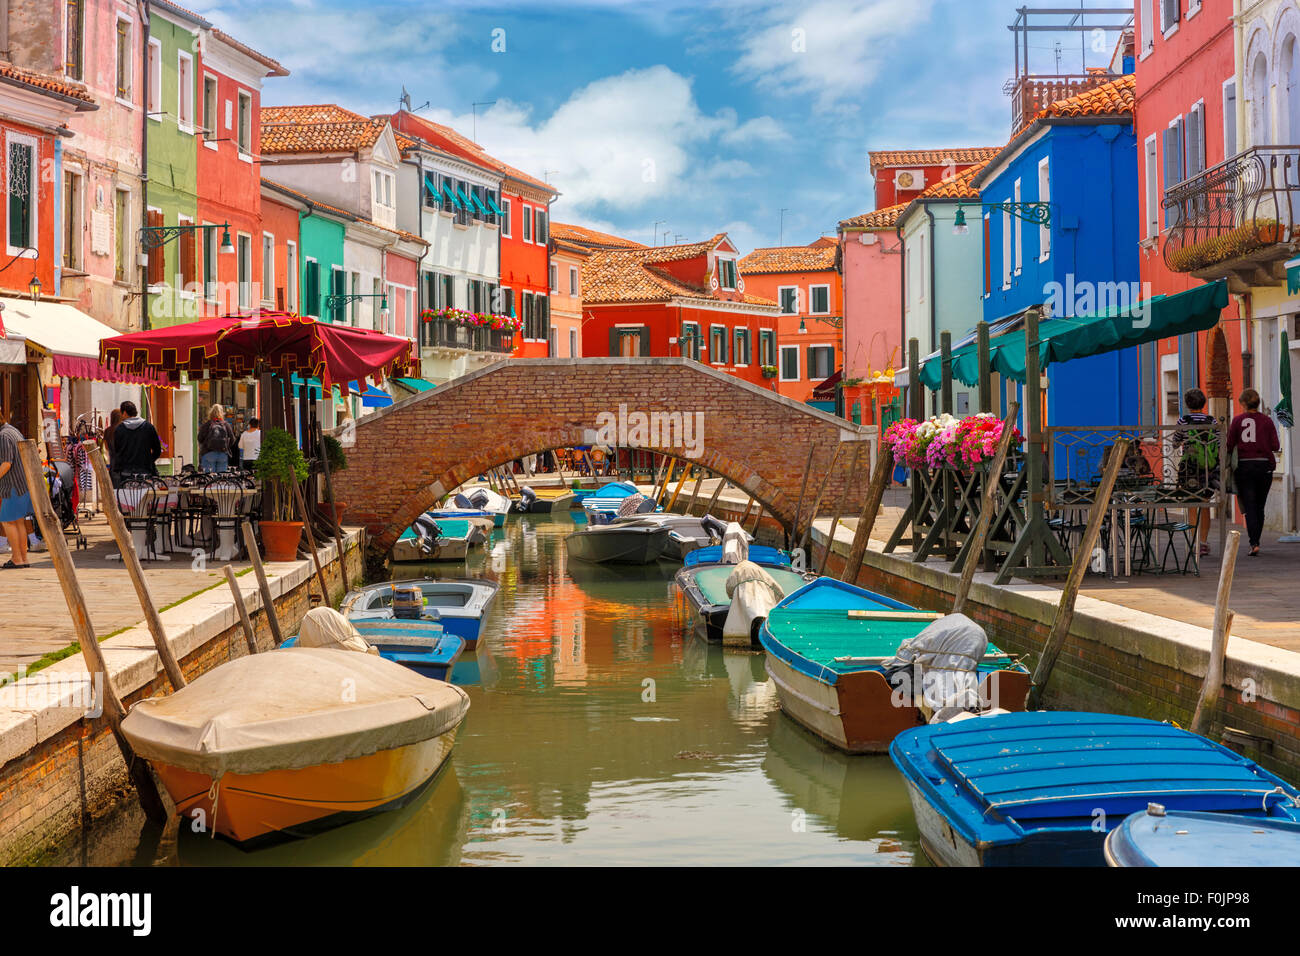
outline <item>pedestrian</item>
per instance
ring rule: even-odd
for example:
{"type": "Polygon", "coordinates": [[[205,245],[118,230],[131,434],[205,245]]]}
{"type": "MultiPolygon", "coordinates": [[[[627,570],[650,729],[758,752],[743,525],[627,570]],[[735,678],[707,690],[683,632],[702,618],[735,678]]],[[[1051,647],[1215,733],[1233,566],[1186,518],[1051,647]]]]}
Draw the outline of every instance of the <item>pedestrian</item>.
{"type": "MultiPolygon", "coordinates": [[[[1207,399],[1201,388],[1191,388],[1184,394],[1184,402],[1187,412],[1180,417],[1172,437],[1173,445],[1181,451],[1178,467],[1177,485],[1180,489],[1204,498],[1209,498],[1221,488],[1219,463],[1220,449],[1214,418],[1205,411],[1207,399]]],[[[1208,541],[1211,523],[1210,507],[1188,509],[1197,513],[1195,518],[1189,517],[1189,523],[1196,524],[1199,543],[1199,556],[1203,557],[1211,553],[1208,541]]]]}
{"type": "Polygon", "coordinates": [[[0,568],[29,568],[27,520],[33,513],[29,491],[26,482],[25,472],[19,454],[19,443],[24,440],[19,430],[9,423],[7,414],[0,414],[0,471],[0,524],[12,555],[0,568]]]}
{"type": "Polygon", "coordinates": [[[1280,451],[1280,440],[1275,426],[1270,417],[1259,411],[1261,401],[1258,391],[1248,387],[1238,398],[1246,410],[1233,418],[1228,432],[1227,445],[1229,454],[1236,453],[1234,477],[1239,505],[1245,519],[1250,547],[1249,556],[1258,556],[1266,502],[1271,486],[1276,463],[1275,452],[1280,451]]]}
{"type": "Polygon", "coordinates": [[[118,426],[124,417],[120,407],[112,410],[108,425],[103,434],[104,449],[107,457],[107,465],[110,475],[115,471],[113,449],[113,436],[118,426]]]}
{"type": "Polygon", "coordinates": [[[215,403],[210,410],[208,419],[199,430],[198,439],[201,456],[200,467],[203,472],[226,472],[229,468],[229,457],[235,449],[235,437],[229,423],[224,420],[224,407],[215,403]]]}
{"type": "Polygon", "coordinates": [[[140,415],[134,402],[128,400],[121,403],[120,408],[123,417],[113,432],[112,439],[113,483],[117,487],[125,477],[157,475],[156,462],[163,452],[160,438],[154,426],[140,415]]]}
{"type": "Polygon", "coordinates": [[[259,456],[262,437],[260,429],[260,421],[256,416],[249,420],[248,426],[240,436],[238,442],[238,448],[242,469],[251,471],[259,456]]]}

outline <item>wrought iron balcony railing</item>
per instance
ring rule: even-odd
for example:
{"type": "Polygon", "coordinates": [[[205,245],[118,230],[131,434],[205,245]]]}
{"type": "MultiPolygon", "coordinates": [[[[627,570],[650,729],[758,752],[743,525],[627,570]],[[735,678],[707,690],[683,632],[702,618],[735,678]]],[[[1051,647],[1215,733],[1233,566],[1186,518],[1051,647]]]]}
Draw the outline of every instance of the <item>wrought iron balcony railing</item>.
{"type": "Polygon", "coordinates": [[[1206,279],[1229,278],[1244,286],[1279,284],[1286,278],[1279,262],[1290,257],[1297,238],[1297,215],[1300,211],[1300,145],[1255,146],[1167,190],[1163,204],[1168,232],[1162,253],[1169,269],[1206,279]]]}
{"type": "Polygon", "coordinates": [[[424,347],[466,349],[464,350],[508,354],[514,349],[514,333],[510,331],[471,326],[447,319],[436,319],[421,323],[420,334],[420,345],[424,347]]]}

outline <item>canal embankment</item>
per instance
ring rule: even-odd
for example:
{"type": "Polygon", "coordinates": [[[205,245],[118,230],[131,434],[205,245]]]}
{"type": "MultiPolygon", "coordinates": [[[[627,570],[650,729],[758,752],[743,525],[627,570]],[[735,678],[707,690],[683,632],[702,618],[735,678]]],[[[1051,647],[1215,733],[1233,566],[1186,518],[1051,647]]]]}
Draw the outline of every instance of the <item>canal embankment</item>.
{"type": "MultiPolygon", "coordinates": [[[[87,716],[87,670],[80,654],[66,647],[33,659],[40,670],[0,687],[0,866],[36,860],[42,851],[131,798],[126,765],[104,719],[87,716]]],[[[179,563],[173,567],[151,566],[147,574],[156,597],[190,591],[160,608],[167,639],[188,681],[249,651],[232,593],[222,577],[219,586],[208,582],[210,571],[179,563]]],[[[114,687],[127,707],[141,699],[171,690],[138,603],[132,613],[125,602],[136,600],[124,568],[103,561],[78,571],[78,581],[84,577],[92,617],[114,687]],[[123,617],[140,623],[121,625],[123,617]]],[[[265,565],[272,600],[283,634],[293,634],[308,610],[320,601],[320,584],[311,558],[265,565]]],[[[42,580],[38,562],[34,562],[34,576],[15,589],[0,619],[0,653],[21,657],[10,641],[10,622],[29,626],[39,605],[51,629],[61,629],[69,616],[56,583],[42,580]]],[[[343,566],[353,584],[364,574],[364,531],[350,528],[344,534],[342,559],[333,543],[319,547],[318,553],[331,604],[343,597],[343,566]]],[[[259,650],[270,650],[274,645],[255,576],[247,564],[236,564],[237,582],[250,614],[259,650]]],[[[45,643],[62,647],[57,634],[45,643]]],[[[13,583],[24,571],[9,571],[13,583]]],[[[20,646],[30,658],[36,651],[20,646]]]]}

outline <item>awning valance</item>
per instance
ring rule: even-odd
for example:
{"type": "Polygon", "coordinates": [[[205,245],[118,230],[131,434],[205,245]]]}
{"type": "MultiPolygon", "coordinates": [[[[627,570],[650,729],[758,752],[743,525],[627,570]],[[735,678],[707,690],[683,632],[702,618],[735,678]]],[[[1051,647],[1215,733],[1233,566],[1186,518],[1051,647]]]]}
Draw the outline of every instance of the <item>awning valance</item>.
{"type": "Polygon", "coordinates": [[[99,362],[100,340],[120,335],[118,331],[66,303],[51,301],[33,301],[17,298],[5,298],[3,317],[5,336],[11,340],[23,339],[51,356],[54,374],[61,377],[87,379],[116,383],[170,386],[166,378],[160,375],[142,375],[108,368],[99,362]]]}
{"type": "MultiPolygon", "coordinates": [[[[1221,312],[1228,304],[1227,282],[1220,281],[1177,294],[1156,296],[1130,306],[1092,315],[1048,319],[1039,325],[1039,367],[1126,348],[1183,334],[1209,330],[1217,324],[1221,312]]],[[[992,370],[1005,379],[1024,382],[1026,354],[1022,320],[1005,324],[1002,333],[990,339],[990,361],[992,370]]],[[[971,339],[953,350],[952,373],[955,380],[970,386],[978,385],[978,345],[971,339]]],[[[938,354],[926,358],[920,373],[921,382],[933,391],[942,385],[942,360],[938,354]]]]}

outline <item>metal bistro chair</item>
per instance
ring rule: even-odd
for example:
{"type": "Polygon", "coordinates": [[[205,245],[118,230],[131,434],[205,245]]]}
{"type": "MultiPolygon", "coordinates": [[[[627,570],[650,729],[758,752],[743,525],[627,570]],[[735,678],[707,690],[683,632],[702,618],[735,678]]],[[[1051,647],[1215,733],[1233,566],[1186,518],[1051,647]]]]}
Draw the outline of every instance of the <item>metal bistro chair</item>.
{"type": "Polygon", "coordinates": [[[1180,520],[1170,519],[1169,508],[1162,508],[1164,520],[1152,525],[1154,531],[1166,533],[1167,539],[1162,554],[1159,573],[1192,573],[1199,576],[1199,564],[1194,534],[1196,525],[1180,520]],[[1176,544],[1180,535],[1185,549],[1185,557],[1180,561],[1176,544]],[[1171,557],[1173,561],[1173,569],[1168,567],[1171,557]]]}
{"type": "Polygon", "coordinates": [[[116,499],[127,529],[131,533],[135,550],[141,561],[156,559],[157,526],[159,502],[165,507],[166,501],[166,486],[157,478],[140,475],[125,477],[115,490],[116,499]]]}
{"type": "Polygon", "coordinates": [[[244,551],[238,530],[240,522],[251,502],[251,496],[247,494],[248,486],[242,474],[223,473],[217,475],[204,489],[211,503],[211,511],[208,517],[212,530],[210,554],[214,560],[237,560],[244,551]],[[223,531],[230,532],[233,552],[223,555],[219,554],[223,531]]]}
{"type": "Polygon", "coordinates": [[[180,500],[174,512],[173,525],[176,542],[182,549],[199,549],[205,552],[212,552],[211,538],[207,519],[212,512],[212,502],[201,494],[211,480],[211,476],[203,473],[194,473],[184,476],[179,483],[180,500]]]}

